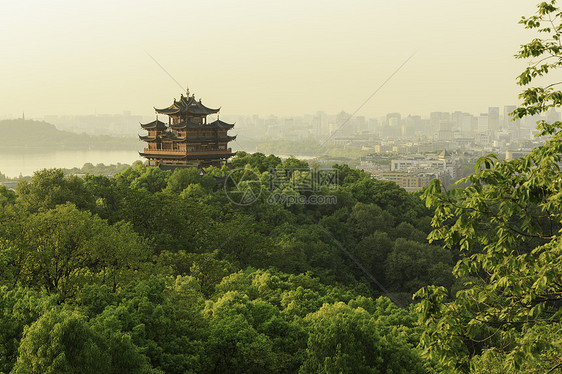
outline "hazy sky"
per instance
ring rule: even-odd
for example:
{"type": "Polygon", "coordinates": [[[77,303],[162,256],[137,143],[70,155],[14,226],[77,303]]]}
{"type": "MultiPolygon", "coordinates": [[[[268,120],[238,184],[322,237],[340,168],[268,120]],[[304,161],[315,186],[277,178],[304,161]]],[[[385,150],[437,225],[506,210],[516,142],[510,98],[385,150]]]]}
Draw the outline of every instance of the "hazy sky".
{"type": "Polygon", "coordinates": [[[384,82],[410,55],[416,54],[357,115],[377,116],[396,111],[404,115],[457,110],[480,113],[489,107],[516,103],[519,90],[514,79],[526,64],[513,58],[520,44],[527,42],[534,35],[518,24],[519,18],[535,13],[536,2],[527,0],[459,0],[275,1],[155,1],[3,0],[0,6],[1,89],[0,96],[0,116],[15,116],[38,117],[48,114],[66,114],[119,113],[126,109],[139,114],[153,114],[152,107],[168,106],[182,91],[145,52],[151,54],[176,79],[210,107],[222,106],[222,115],[235,114],[285,115],[313,113],[321,109],[331,114],[344,110],[352,112],[384,82]]]}

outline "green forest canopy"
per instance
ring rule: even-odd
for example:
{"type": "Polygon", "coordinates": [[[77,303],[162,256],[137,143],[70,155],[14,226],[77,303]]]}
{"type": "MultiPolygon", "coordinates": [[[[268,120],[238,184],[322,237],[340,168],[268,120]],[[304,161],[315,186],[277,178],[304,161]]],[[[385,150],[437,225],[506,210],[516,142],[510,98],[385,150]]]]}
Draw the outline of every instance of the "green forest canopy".
{"type": "MultiPolygon", "coordinates": [[[[371,372],[425,372],[431,365],[422,359],[415,346],[420,334],[413,311],[396,306],[388,297],[404,308],[420,286],[436,283],[450,288],[456,284],[451,274],[453,259],[443,248],[425,243],[432,215],[417,195],[407,193],[392,183],[373,180],[367,173],[337,165],[341,182],[335,191],[319,191],[337,195],[337,205],[285,205],[269,203],[265,194],[251,206],[240,206],[231,202],[216,182],[230,173],[230,169],[208,168],[203,176],[197,169],[178,170],[173,173],[137,164],[112,177],[87,175],[83,178],[65,176],[63,170],[53,169],[36,172],[30,181],[19,181],[16,194],[0,186],[0,230],[1,292],[0,327],[0,372],[166,372],[316,372],[320,371],[371,372]],[[363,263],[359,269],[353,259],[363,263]],[[369,278],[374,276],[382,288],[369,278]]],[[[303,167],[299,160],[239,153],[232,166],[251,168],[265,177],[271,167],[303,167]]]]}

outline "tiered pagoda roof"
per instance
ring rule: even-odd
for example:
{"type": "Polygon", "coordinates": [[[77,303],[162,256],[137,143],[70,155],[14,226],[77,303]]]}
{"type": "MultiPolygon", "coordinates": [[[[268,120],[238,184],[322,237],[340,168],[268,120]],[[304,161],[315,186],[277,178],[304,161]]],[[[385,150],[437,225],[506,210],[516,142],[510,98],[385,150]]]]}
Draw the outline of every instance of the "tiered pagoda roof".
{"type": "Polygon", "coordinates": [[[220,111],[220,108],[216,109],[209,108],[202,104],[201,99],[197,101],[194,95],[190,97],[186,97],[182,94],[179,100],[174,100],[173,104],[166,108],[158,109],[159,108],[154,108],[157,113],[168,115],[184,114],[186,113],[192,115],[199,116],[203,116],[216,113],[220,111]]]}
{"type": "Polygon", "coordinates": [[[156,154],[144,152],[139,152],[139,155],[143,157],[148,157],[158,159],[163,159],[186,160],[206,160],[220,158],[226,158],[234,155],[230,152],[218,153],[208,154],[204,154],[200,153],[195,155],[191,154],[156,154]]]}
{"type": "Polygon", "coordinates": [[[170,128],[175,129],[193,128],[224,129],[230,129],[234,127],[234,124],[227,123],[217,119],[210,123],[204,124],[206,123],[197,123],[189,121],[183,121],[179,123],[169,125],[170,128]]]}
{"type": "Polygon", "coordinates": [[[188,137],[185,139],[189,142],[208,141],[228,142],[236,139],[236,135],[232,136],[216,137],[188,137]]]}
{"type": "Polygon", "coordinates": [[[156,141],[166,140],[171,141],[187,141],[186,137],[179,137],[173,134],[169,133],[164,133],[159,136],[139,136],[140,140],[149,142],[156,141]]]}
{"type": "Polygon", "coordinates": [[[139,155],[143,157],[159,159],[166,159],[183,160],[187,159],[187,155],[185,154],[168,154],[164,155],[160,154],[155,154],[147,152],[139,152],[139,155]]]}
{"type": "Polygon", "coordinates": [[[227,123],[218,119],[207,125],[210,126],[215,126],[219,128],[228,129],[230,129],[234,127],[234,124],[227,123]]]}
{"type": "Polygon", "coordinates": [[[184,137],[179,137],[173,134],[169,133],[164,133],[160,136],[143,136],[139,135],[139,139],[147,142],[160,141],[163,139],[174,141],[201,142],[199,141],[211,141],[228,142],[236,139],[236,135],[232,136],[228,136],[216,137],[213,136],[197,137],[188,136],[184,137]]]}
{"type": "Polygon", "coordinates": [[[140,124],[142,128],[147,130],[150,129],[164,130],[167,129],[167,125],[164,122],[160,121],[158,119],[156,120],[146,124],[140,124]]]}

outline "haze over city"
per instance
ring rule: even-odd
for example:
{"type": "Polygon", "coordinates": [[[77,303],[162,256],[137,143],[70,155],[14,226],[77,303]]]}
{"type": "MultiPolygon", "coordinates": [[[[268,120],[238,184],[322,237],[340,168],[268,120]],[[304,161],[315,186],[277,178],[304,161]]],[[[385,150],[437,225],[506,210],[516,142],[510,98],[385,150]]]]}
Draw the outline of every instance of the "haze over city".
{"type": "Polygon", "coordinates": [[[244,1],[233,3],[225,1],[190,2],[110,1],[85,2],[63,1],[25,1],[3,4],[0,19],[0,36],[3,58],[2,91],[0,95],[0,118],[16,118],[23,112],[30,118],[52,115],[73,115],[99,113],[121,113],[124,109],[141,115],[153,115],[152,107],[168,106],[172,97],[179,97],[182,90],[148,55],[152,56],[183,86],[187,86],[210,106],[221,106],[223,114],[295,115],[323,110],[332,113],[341,111],[354,112],[408,57],[413,56],[361,110],[359,115],[382,116],[390,112],[425,114],[435,111],[485,112],[489,106],[515,105],[521,88],[515,85],[515,78],[526,65],[513,57],[519,46],[535,36],[516,23],[521,16],[534,13],[535,3],[521,0],[456,2],[444,1],[355,1],[348,3],[332,1],[311,1],[304,3],[291,0],[283,2],[244,1]]]}

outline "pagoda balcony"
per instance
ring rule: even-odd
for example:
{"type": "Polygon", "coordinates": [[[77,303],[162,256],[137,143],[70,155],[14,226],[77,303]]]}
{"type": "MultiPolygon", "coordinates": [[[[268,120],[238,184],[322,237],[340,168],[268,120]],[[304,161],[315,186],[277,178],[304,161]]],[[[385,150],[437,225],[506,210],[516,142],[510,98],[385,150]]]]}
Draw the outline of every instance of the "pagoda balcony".
{"type": "Polygon", "coordinates": [[[232,153],[232,149],[230,148],[219,150],[197,149],[192,151],[178,150],[157,150],[146,148],[144,148],[144,152],[148,154],[159,155],[202,155],[221,154],[232,153]]]}
{"type": "Polygon", "coordinates": [[[184,150],[158,150],[154,149],[144,148],[144,152],[147,153],[159,155],[165,155],[169,154],[178,155],[186,154],[186,151],[184,150]]]}

